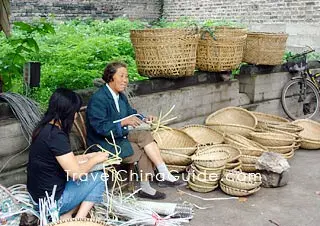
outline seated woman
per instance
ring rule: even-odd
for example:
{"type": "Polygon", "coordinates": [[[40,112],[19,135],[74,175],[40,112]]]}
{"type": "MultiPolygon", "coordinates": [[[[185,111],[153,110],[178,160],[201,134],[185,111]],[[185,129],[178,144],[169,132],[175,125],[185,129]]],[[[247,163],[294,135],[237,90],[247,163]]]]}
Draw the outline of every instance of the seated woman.
{"type": "MultiPolygon", "coordinates": [[[[149,131],[137,131],[133,130],[129,132],[129,126],[136,127],[143,122],[139,117],[132,115],[138,112],[131,107],[124,93],[122,93],[126,88],[128,84],[128,74],[126,64],[119,62],[114,62],[107,65],[104,71],[103,79],[107,84],[98,90],[91,98],[88,104],[86,113],[87,139],[88,145],[99,144],[106,149],[115,153],[115,149],[112,144],[111,134],[111,130],[114,136],[116,144],[120,147],[121,151],[120,155],[124,163],[131,163],[138,162],[139,174],[141,177],[140,185],[141,189],[137,195],[141,197],[155,199],[165,199],[165,194],[155,190],[150,186],[148,175],[153,174],[155,165],[162,178],[162,185],[173,186],[181,185],[183,183],[176,179],[169,171],[162,158],[158,147],[149,131]]],[[[147,116],[144,121],[154,120],[154,116],[147,116]]]]}
{"type": "Polygon", "coordinates": [[[60,219],[71,218],[76,212],[76,217],[82,218],[86,217],[92,206],[96,203],[102,202],[102,196],[105,189],[102,172],[96,172],[91,174],[87,174],[92,167],[108,159],[108,153],[98,152],[81,156],[83,164],[78,164],[80,157],[76,157],[71,150],[69,139],[69,135],[76,114],[80,109],[82,102],[80,96],[68,89],[60,88],[53,93],[50,99],[48,109],[44,116],[33,133],[32,141],[29,154],[29,161],[27,169],[27,188],[34,202],[38,203],[39,199],[46,197],[45,192],[47,191],[51,196],[54,186],[56,185],[55,199],[58,205],[59,213],[61,215],[60,219]]]}

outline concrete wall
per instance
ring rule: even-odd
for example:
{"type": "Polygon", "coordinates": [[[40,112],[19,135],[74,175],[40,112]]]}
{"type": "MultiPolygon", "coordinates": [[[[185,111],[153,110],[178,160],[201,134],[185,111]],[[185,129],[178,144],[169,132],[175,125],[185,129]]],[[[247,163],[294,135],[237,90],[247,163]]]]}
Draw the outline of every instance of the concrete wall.
{"type": "Polygon", "coordinates": [[[61,20],[79,18],[91,18],[110,19],[121,16],[127,16],[128,18],[137,19],[154,20],[159,18],[161,5],[159,0],[127,0],[129,1],[121,0],[38,0],[11,0],[12,12],[12,20],[29,20],[35,17],[45,17],[51,14],[55,15],[56,19],[61,20]]]}

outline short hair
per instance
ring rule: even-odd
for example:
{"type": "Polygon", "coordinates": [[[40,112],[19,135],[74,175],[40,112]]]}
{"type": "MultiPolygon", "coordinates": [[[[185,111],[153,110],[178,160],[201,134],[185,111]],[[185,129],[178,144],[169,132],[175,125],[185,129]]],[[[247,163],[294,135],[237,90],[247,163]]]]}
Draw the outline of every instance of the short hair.
{"type": "Polygon", "coordinates": [[[122,67],[127,68],[127,66],[126,64],[122,62],[116,61],[117,62],[112,62],[108,64],[107,65],[105,69],[104,68],[104,73],[102,77],[103,80],[107,83],[108,83],[112,81],[113,81],[113,77],[117,70],[117,69],[122,68],[122,67]]]}

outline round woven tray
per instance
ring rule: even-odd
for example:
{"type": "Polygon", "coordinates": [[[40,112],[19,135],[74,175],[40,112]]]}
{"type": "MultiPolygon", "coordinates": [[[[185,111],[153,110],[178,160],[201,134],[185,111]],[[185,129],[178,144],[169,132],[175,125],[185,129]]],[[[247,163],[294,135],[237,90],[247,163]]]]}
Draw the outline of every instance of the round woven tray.
{"type": "Polygon", "coordinates": [[[253,189],[249,190],[240,189],[232,187],[225,185],[221,180],[220,183],[220,187],[224,193],[225,192],[227,194],[234,196],[246,196],[251,195],[260,190],[260,187],[257,187],[253,189]]]}
{"type": "Polygon", "coordinates": [[[172,129],[168,130],[162,130],[155,132],[152,134],[160,149],[176,149],[176,152],[178,152],[182,154],[190,155],[194,153],[196,149],[196,141],[186,133],[180,130],[175,129],[172,129]]]}
{"type": "Polygon", "coordinates": [[[261,125],[270,124],[288,123],[290,121],[282,117],[270,114],[268,114],[260,112],[252,112],[254,111],[250,112],[257,118],[258,124],[263,124],[261,125]]]}
{"type": "Polygon", "coordinates": [[[78,219],[74,218],[71,219],[58,221],[58,222],[48,224],[48,226],[57,226],[55,225],[64,226],[109,226],[111,225],[104,222],[98,220],[85,218],[78,219]]]}
{"type": "Polygon", "coordinates": [[[266,125],[267,129],[269,128],[270,129],[274,129],[280,131],[282,131],[295,134],[299,133],[304,130],[304,128],[300,126],[290,123],[283,123],[281,124],[270,124],[266,125]]]}
{"type": "Polygon", "coordinates": [[[320,149],[320,141],[316,141],[308,139],[303,139],[302,138],[300,147],[304,149],[311,150],[315,150],[320,149]]]}
{"type": "Polygon", "coordinates": [[[271,33],[255,32],[251,32],[247,34],[247,38],[244,52],[244,56],[243,61],[253,64],[260,65],[278,65],[282,64],[283,60],[283,56],[285,52],[287,37],[288,39],[288,35],[284,33],[271,33]]]}
{"type": "Polygon", "coordinates": [[[282,154],[282,155],[284,158],[289,159],[293,157],[295,153],[295,150],[290,150],[292,151],[282,154]]]}
{"type": "Polygon", "coordinates": [[[258,187],[262,184],[261,180],[260,182],[250,181],[242,181],[225,178],[223,178],[222,177],[221,182],[228,186],[239,189],[250,190],[258,187]]]}
{"type": "Polygon", "coordinates": [[[266,148],[267,148],[269,152],[274,152],[283,154],[285,153],[292,152],[290,151],[295,150],[299,148],[300,146],[300,144],[297,144],[295,143],[289,146],[284,146],[272,147],[266,146],[266,148]]]}
{"type": "Polygon", "coordinates": [[[254,132],[250,134],[251,139],[265,146],[289,146],[296,142],[295,138],[294,137],[283,133],[268,132],[256,133],[258,132],[254,132]]]}
{"type": "Polygon", "coordinates": [[[194,182],[188,181],[188,187],[194,191],[204,193],[210,192],[214,190],[218,187],[218,183],[217,185],[205,186],[198,185],[193,183],[194,182]]]}
{"type": "Polygon", "coordinates": [[[205,124],[209,126],[219,124],[232,124],[244,126],[253,129],[255,128],[257,124],[257,120],[255,116],[250,112],[245,109],[238,107],[227,107],[222,109],[221,109],[209,115],[206,119],[205,124]]]}
{"type": "Polygon", "coordinates": [[[231,169],[229,170],[234,169],[238,167],[242,167],[241,166],[242,163],[240,159],[235,160],[237,161],[232,162],[228,163],[230,162],[226,163],[225,168],[226,169],[231,169]]]}
{"type": "Polygon", "coordinates": [[[234,134],[230,135],[226,135],[225,138],[225,142],[237,147],[241,149],[257,149],[266,150],[265,147],[258,143],[245,137],[238,134],[234,134]]]}
{"type": "Polygon", "coordinates": [[[258,182],[260,183],[262,180],[261,174],[259,173],[249,173],[243,172],[240,170],[231,170],[226,169],[222,171],[224,172],[223,173],[222,177],[226,178],[229,180],[233,180],[245,182],[251,182],[249,183],[258,182]]]}
{"type": "Polygon", "coordinates": [[[229,158],[230,158],[230,155],[226,147],[219,145],[213,145],[215,146],[210,146],[198,152],[192,156],[192,159],[196,165],[197,165],[210,168],[218,168],[224,166],[229,158]]]}
{"type": "Polygon", "coordinates": [[[259,157],[247,155],[242,155],[241,154],[240,159],[243,164],[255,164],[257,162],[258,158],[259,157]]]}
{"type": "Polygon", "coordinates": [[[316,122],[312,120],[306,119],[299,119],[301,120],[296,120],[293,122],[291,122],[295,125],[297,125],[303,128],[303,131],[300,132],[299,135],[301,138],[310,140],[318,142],[320,142],[320,123],[316,122]]]}
{"type": "Polygon", "coordinates": [[[219,27],[215,27],[213,33],[214,31],[214,38],[208,33],[204,31],[202,32],[204,33],[199,41],[197,52],[197,69],[204,71],[222,71],[231,70],[237,68],[242,61],[243,53],[246,37],[246,29],[242,28],[219,27]]]}
{"type": "MultiPolygon", "coordinates": [[[[240,157],[241,153],[239,149],[236,148],[231,145],[227,144],[219,144],[215,145],[210,145],[213,146],[216,148],[221,148],[225,150],[230,154],[230,158],[226,161],[228,162],[232,162],[236,160],[240,157]]],[[[205,147],[204,147],[198,150],[196,153],[200,152],[207,149],[206,148],[210,147],[209,146],[205,147]]]]}
{"type": "Polygon", "coordinates": [[[206,167],[199,165],[198,165],[195,163],[192,164],[200,171],[200,172],[210,174],[214,173],[217,174],[221,174],[223,169],[225,169],[225,166],[220,167],[216,168],[206,167]]]}
{"type": "Polygon", "coordinates": [[[224,124],[212,123],[211,125],[207,125],[211,128],[219,131],[225,134],[237,134],[241,135],[245,137],[249,137],[251,132],[254,132],[255,130],[253,128],[241,125],[235,124],[224,124]]]}
{"type": "Polygon", "coordinates": [[[162,155],[163,161],[167,164],[172,165],[176,165],[185,166],[189,165],[192,161],[190,156],[174,152],[170,150],[166,150],[162,149],[160,151],[161,157],[162,155]]]}
{"type": "Polygon", "coordinates": [[[187,167],[188,166],[173,165],[167,165],[168,170],[172,173],[178,173],[185,172],[187,167]]]}
{"type": "Polygon", "coordinates": [[[216,182],[221,178],[222,170],[217,170],[214,172],[209,172],[205,170],[203,171],[199,169],[194,165],[191,165],[191,171],[189,173],[191,177],[196,177],[198,179],[203,180],[209,182],[216,182]]]}
{"type": "Polygon", "coordinates": [[[194,30],[186,29],[174,29],[155,29],[133,30],[130,31],[130,36],[135,52],[135,58],[139,74],[151,77],[165,77],[174,78],[186,76],[191,76],[194,74],[196,63],[196,53],[200,36],[200,34],[196,34],[194,30]]]}
{"type": "Polygon", "coordinates": [[[256,172],[257,170],[255,166],[255,164],[246,164],[242,163],[241,166],[241,170],[244,172],[256,172]]]}
{"type": "Polygon", "coordinates": [[[199,144],[203,145],[208,144],[219,144],[223,143],[224,139],[223,135],[221,133],[214,130],[209,127],[201,125],[190,125],[183,127],[181,130],[185,132],[191,137],[199,144]]]}
{"type": "Polygon", "coordinates": [[[210,186],[208,187],[213,186],[214,186],[218,185],[220,178],[218,178],[214,180],[206,180],[206,178],[201,178],[195,175],[191,175],[193,176],[190,176],[190,181],[195,184],[198,185],[203,186],[207,186],[205,187],[210,186]]]}

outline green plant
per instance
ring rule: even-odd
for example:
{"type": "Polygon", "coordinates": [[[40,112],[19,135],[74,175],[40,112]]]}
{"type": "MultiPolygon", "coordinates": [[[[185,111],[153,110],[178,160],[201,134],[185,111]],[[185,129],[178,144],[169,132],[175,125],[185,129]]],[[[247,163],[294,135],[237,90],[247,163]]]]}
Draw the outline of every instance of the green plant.
{"type": "Polygon", "coordinates": [[[39,47],[37,42],[34,37],[37,34],[43,35],[49,33],[55,33],[52,25],[44,21],[39,21],[41,22],[33,24],[29,24],[22,22],[15,22],[14,25],[15,30],[20,34],[18,35],[13,35],[7,39],[4,39],[3,46],[5,46],[4,51],[1,55],[0,62],[0,79],[3,81],[4,91],[12,89],[12,80],[22,74],[22,69],[24,64],[32,53],[39,53],[39,47]]]}

